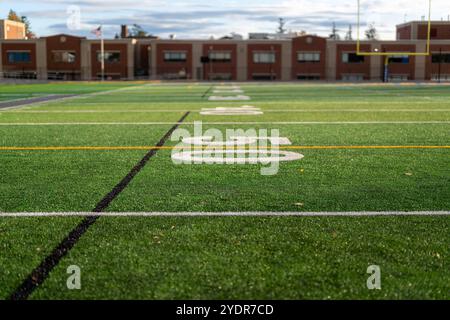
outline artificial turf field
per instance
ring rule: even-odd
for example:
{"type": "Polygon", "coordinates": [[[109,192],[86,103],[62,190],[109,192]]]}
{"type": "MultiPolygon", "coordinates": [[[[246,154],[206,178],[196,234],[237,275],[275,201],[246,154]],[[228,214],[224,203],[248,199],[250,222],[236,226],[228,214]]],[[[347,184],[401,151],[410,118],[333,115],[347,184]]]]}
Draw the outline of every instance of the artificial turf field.
{"type": "MultiPolygon", "coordinates": [[[[408,211],[450,211],[450,87],[434,85],[352,85],[238,84],[251,101],[220,102],[207,100],[213,94],[211,84],[68,83],[64,84],[0,85],[0,101],[52,94],[81,94],[76,98],[0,111],[0,213],[90,212],[130,171],[186,113],[190,112],[179,127],[192,131],[194,121],[203,121],[203,128],[278,129],[282,137],[288,137],[304,158],[294,162],[281,162],[278,175],[262,177],[259,165],[174,165],[170,149],[160,149],[103,212],[170,212],[174,217],[99,217],[48,275],[43,283],[30,293],[29,299],[387,299],[450,299],[449,257],[450,219],[448,215],[414,216],[319,216],[323,212],[408,211]],[[176,212],[316,212],[317,216],[243,217],[208,216],[178,217],[176,212]],[[200,115],[201,108],[237,107],[248,104],[262,109],[262,115],[219,116],[200,115]],[[378,264],[382,271],[382,290],[368,290],[366,268],[378,264]],[[82,290],[67,290],[67,268],[70,264],[81,267],[82,290]],[[85,147],[105,147],[99,151],[85,147]]],[[[84,218],[80,217],[0,217],[0,298],[8,299],[29,275],[84,218]]],[[[177,145],[169,139],[164,146],[177,145]]],[[[230,86],[216,82],[213,87],[230,86]]]]}

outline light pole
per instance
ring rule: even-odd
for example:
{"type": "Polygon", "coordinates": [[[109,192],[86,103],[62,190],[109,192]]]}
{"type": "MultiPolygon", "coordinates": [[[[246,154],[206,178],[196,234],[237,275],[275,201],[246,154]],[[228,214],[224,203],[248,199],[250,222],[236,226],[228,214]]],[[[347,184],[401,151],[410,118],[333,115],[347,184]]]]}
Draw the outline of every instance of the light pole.
{"type": "Polygon", "coordinates": [[[104,43],[103,30],[101,30],[101,40],[100,38],[101,44],[101,79],[102,83],[105,79],[105,52],[104,43]]]}

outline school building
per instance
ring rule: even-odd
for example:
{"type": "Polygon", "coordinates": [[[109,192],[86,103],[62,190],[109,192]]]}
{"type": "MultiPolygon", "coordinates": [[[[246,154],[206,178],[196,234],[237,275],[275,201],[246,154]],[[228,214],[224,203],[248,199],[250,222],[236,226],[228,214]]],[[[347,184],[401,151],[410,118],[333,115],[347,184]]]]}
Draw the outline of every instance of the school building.
{"type": "MultiPolygon", "coordinates": [[[[385,77],[385,58],[378,56],[365,56],[357,55],[356,41],[346,41],[334,40],[313,35],[296,36],[292,38],[272,39],[257,39],[185,40],[150,38],[129,38],[126,27],[122,26],[122,36],[118,39],[105,39],[105,78],[113,80],[153,79],[170,80],[224,80],[243,81],[262,80],[295,81],[382,81],[385,77]]],[[[45,80],[91,80],[100,79],[102,75],[100,41],[65,34],[61,34],[35,39],[25,39],[24,31],[19,24],[0,20],[0,78],[27,78],[45,80]]],[[[387,75],[390,81],[450,81],[450,21],[432,21],[430,56],[407,56],[406,53],[427,52],[428,21],[414,21],[397,26],[397,39],[392,41],[361,41],[361,52],[398,52],[388,59],[387,75]]]]}

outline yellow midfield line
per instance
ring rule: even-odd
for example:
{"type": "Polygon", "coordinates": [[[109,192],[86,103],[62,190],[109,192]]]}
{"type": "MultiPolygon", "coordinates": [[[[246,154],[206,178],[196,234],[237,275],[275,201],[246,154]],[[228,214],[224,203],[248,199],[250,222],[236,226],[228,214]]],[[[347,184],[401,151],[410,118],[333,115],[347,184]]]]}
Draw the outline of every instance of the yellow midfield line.
{"type": "MultiPolygon", "coordinates": [[[[117,151],[124,150],[122,151],[145,150],[183,150],[196,149],[200,150],[207,149],[211,150],[220,149],[228,150],[228,147],[214,146],[135,146],[65,146],[57,147],[59,146],[37,147],[18,147],[13,146],[9,147],[0,147],[0,151],[117,151]]],[[[271,146],[239,146],[229,149],[265,149],[269,150],[273,149],[296,150],[336,150],[340,149],[344,150],[349,149],[450,149],[450,146],[414,146],[409,146],[281,146],[277,147],[271,146]]]]}

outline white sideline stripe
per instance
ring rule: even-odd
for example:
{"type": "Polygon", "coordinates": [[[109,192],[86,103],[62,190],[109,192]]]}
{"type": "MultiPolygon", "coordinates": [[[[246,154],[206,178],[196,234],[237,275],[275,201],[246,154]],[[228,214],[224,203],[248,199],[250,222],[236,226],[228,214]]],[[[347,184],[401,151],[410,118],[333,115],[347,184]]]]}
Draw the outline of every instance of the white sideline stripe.
{"type": "MultiPolygon", "coordinates": [[[[62,102],[66,101],[67,100],[74,99],[79,97],[77,94],[76,96],[62,97],[58,99],[51,100],[39,101],[36,102],[23,105],[19,105],[3,108],[1,109],[2,111],[3,112],[16,109],[29,109],[33,107],[34,107],[51,103],[62,102]]],[[[51,94],[47,95],[32,97],[27,98],[10,100],[4,102],[20,102],[42,97],[51,97],[58,96],[58,94],[51,94]]]]}
{"type": "MultiPolygon", "coordinates": [[[[263,112],[278,113],[276,112],[284,113],[337,113],[344,112],[365,113],[378,112],[382,113],[407,112],[415,113],[440,112],[450,112],[450,109],[311,109],[272,109],[264,109],[263,112]]],[[[186,112],[186,110],[159,110],[152,110],[33,110],[13,111],[9,111],[9,113],[31,113],[35,114],[44,113],[114,113],[173,113],[186,112]]],[[[9,110],[6,108],[1,110],[0,113],[9,110]]],[[[191,112],[200,112],[203,110],[193,110],[191,112]]]]}
{"type": "MultiPolygon", "coordinates": [[[[105,101],[91,102],[82,102],[83,105],[102,105],[127,104],[138,104],[142,105],[144,103],[156,103],[150,100],[148,101],[111,101],[103,102],[105,101]]],[[[364,101],[353,102],[351,101],[346,101],[345,104],[348,105],[379,105],[386,106],[386,102],[380,103],[382,102],[368,101],[370,102],[364,101]]],[[[342,105],[342,102],[338,102],[331,100],[327,101],[321,101],[323,105],[325,103],[328,105],[342,105]]],[[[403,105],[406,103],[403,101],[390,101],[388,105],[394,105],[399,104],[403,105]]],[[[414,105],[418,104],[423,105],[423,101],[408,101],[408,105],[414,105]]],[[[310,105],[315,102],[296,101],[297,104],[302,105],[310,105]]],[[[158,96],[153,96],[160,98],[166,98],[166,96],[162,97],[158,96]]],[[[186,96],[184,95],[179,98],[185,98],[186,96]]],[[[293,104],[288,102],[286,105],[293,104]]],[[[444,99],[441,100],[445,101],[444,99]]],[[[156,102],[159,103],[163,102],[156,102]]]]}
{"type": "Polygon", "coordinates": [[[366,212],[361,212],[106,212],[102,213],[84,212],[30,212],[0,213],[0,218],[48,217],[85,217],[89,216],[112,217],[365,217],[388,216],[450,216],[450,211],[420,211],[410,212],[394,211],[372,212],[366,212]]]}
{"type": "MultiPolygon", "coordinates": [[[[285,121],[287,122],[202,122],[203,125],[342,125],[340,124],[356,125],[402,124],[450,124],[450,121],[333,121],[325,122],[321,121],[313,122],[315,121],[307,122],[297,121],[291,122],[285,121]]],[[[19,123],[0,123],[0,126],[65,126],[88,125],[96,126],[103,125],[172,125],[178,122],[63,122],[23,123],[17,122],[19,123]]],[[[182,122],[181,125],[194,125],[194,122],[182,122]]]]}
{"type": "MultiPolygon", "coordinates": [[[[74,96],[66,97],[61,98],[61,99],[46,101],[42,101],[25,105],[26,106],[17,106],[6,108],[1,109],[3,110],[8,110],[20,108],[27,109],[31,109],[37,106],[48,104],[61,102],[65,102],[68,100],[80,100],[89,98],[95,96],[108,94],[119,91],[125,91],[133,88],[137,88],[143,86],[141,85],[137,85],[139,86],[134,86],[115,89],[104,91],[90,93],[86,93],[82,92],[74,96]]],[[[50,94],[52,95],[47,95],[50,96],[54,96],[58,94],[50,94]]]]}

